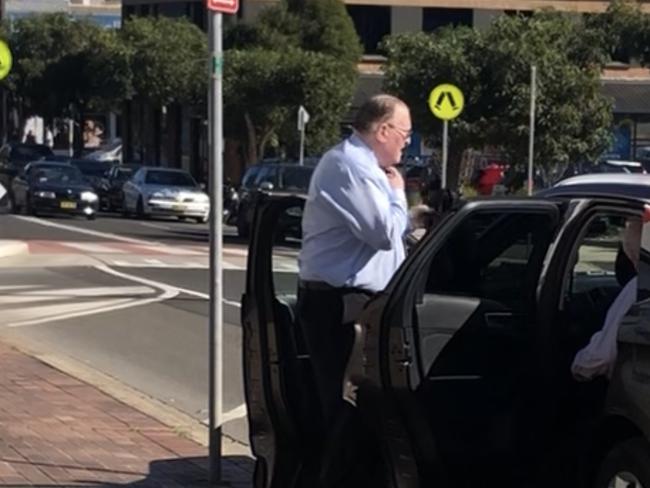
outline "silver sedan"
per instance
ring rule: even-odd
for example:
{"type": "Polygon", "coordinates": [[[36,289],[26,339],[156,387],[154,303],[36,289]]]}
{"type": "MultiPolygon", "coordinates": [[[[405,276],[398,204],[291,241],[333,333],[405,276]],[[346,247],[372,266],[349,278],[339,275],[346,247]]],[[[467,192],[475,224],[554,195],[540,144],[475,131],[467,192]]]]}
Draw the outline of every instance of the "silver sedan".
{"type": "Polygon", "coordinates": [[[209,197],[187,171],[178,169],[154,167],[142,167],[123,185],[123,211],[124,215],[134,214],[139,217],[144,218],[151,216],[176,216],[180,218],[190,218],[200,222],[207,222],[210,210],[209,197]]]}

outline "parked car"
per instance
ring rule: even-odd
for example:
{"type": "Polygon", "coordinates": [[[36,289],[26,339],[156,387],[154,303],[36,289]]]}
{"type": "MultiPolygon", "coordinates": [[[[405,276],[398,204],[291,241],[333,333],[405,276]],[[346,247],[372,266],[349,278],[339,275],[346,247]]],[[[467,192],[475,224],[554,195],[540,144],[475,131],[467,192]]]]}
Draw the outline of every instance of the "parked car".
{"type": "Polygon", "coordinates": [[[33,144],[29,144],[17,142],[10,142],[3,145],[0,149],[0,181],[5,187],[9,188],[12,180],[25,166],[28,162],[47,159],[54,156],[52,151],[47,145],[33,144]]]}
{"type": "Polygon", "coordinates": [[[125,182],[133,176],[142,166],[138,164],[113,164],[100,180],[99,186],[100,208],[110,211],[121,210],[124,197],[122,189],[125,182]]]}
{"type": "MultiPolygon", "coordinates": [[[[306,195],[315,166],[315,162],[311,159],[310,164],[301,165],[289,162],[263,162],[249,167],[243,176],[239,190],[239,204],[236,222],[239,237],[248,237],[253,219],[255,205],[260,192],[274,192],[298,194],[306,195]]],[[[286,235],[300,235],[300,215],[288,216],[281,222],[286,235]]]]}
{"type": "Polygon", "coordinates": [[[314,443],[319,409],[308,354],[295,319],[295,292],[286,286],[286,273],[273,273],[273,246],[279,219],[290,209],[304,206],[304,198],[261,194],[250,239],[245,293],[242,300],[244,375],[251,445],[256,461],[256,486],[309,487],[317,477],[336,478],[336,486],[367,486],[393,488],[538,487],[549,486],[595,488],[650,486],[650,399],[647,373],[650,369],[650,301],[647,297],[650,256],[647,224],[641,242],[638,303],[629,310],[618,330],[618,355],[610,377],[578,382],[570,374],[573,357],[601,327],[613,298],[621,289],[619,274],[619,236],[627,222],[641,222],[648,201],[650,177],[639,175],[591,175],[593,187],[568,182],[537,197],[471,201],[456,207],[416,245],[385,290],[373,296],[356,322],[354,343],[342,389],[350,411],[339,419],[343,424],[330,432],[326,450],[314,443]],[[345,485],[347,477],[360,470],[368,483],[345,485]],[[627,193],[630,186],[640,187],[643,178],[647,192],[627,193]],[[374,451],[373,464],[362,464],[369,451],[374,451]],[[364,433],[362,449],[357,445],[359,432],[364,433]]]}
{"type": "Polygon", "coordinates": [[[99,194],[101,186],[101,182],[103,178],[112,166],[113,162],[110,161],[79,159],[69,159],[69,164],[78,168],[85,178],[91,185],[98,194],[99,194]]]}
{"type": "Polygon", "coordinates": [[[26,213],[34,215],[56,213],[63,213],[77,215],[82,215],[89,219],[94,219],[98,208],[98,196],[79,170],[75,167],[65,163],[44,161],[29,163],[20,174],[12,180],[11,204],[13,213],[20,213],[23,209],[26,213]]]}
{"type": "Polygon", "coordinates": [[[187,171],[178,169],[145,166],[140,168],[123,186],[123,195],[122,210],[125,215],[134,214],[141,218],[152,216],[175,216],[181,218],[189,218],[201,223],[207,221],[210,209],[209,197],[187,171]]]}
{"type": "Polygon", "coordinates": [[[606,159],[595,163],[587,162],[583,162],[570,164],[562,175],[561,179],[565,179],[570,177],[587,174],[596,174],[600,173],[615,174],[645,174],[646,172],[641,162],[637,161],[629,161],[606,159]]]}

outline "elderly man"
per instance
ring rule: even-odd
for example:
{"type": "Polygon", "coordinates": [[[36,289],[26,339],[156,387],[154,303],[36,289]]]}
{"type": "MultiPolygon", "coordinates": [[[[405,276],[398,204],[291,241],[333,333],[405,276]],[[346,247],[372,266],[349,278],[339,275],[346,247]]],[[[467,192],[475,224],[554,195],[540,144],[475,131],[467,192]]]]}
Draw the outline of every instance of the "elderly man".
{"type": "Polygon", "coordinates": [[[342,405],[342,386],[344,370],[351,348],[353,337],[352,323],[370,294],[384,288],[405,257],[403,238],[407,229],[409,219],[402,175],[395,167],[401,160],[403,150],[409,143],[412,130],[410,112],[404,101],[389,95],[376,95],[361,106],[353,123],[354,133],[347,139],[327,151],[318,164],[312,177],[302,221],[303,245],[299,258],[299,281],[297,316],[310,354],[326,426],[332,423],[342,405]]]}

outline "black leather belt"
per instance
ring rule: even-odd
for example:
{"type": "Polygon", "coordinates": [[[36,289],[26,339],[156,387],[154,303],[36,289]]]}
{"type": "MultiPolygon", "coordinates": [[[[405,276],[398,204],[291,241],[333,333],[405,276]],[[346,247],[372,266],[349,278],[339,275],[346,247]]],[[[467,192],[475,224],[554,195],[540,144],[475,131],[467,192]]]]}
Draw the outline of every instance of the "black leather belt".
{"type": "Polygon", "coordinates": [[[346,286],[342,287],[336,287],[329,284],[325,282],[321,281],[299,280],[299,287],[306,290],[315,291],[337,291],[341,292],[345,294],[350,293],[360,293],[372,296],[373,292],[359,288],[346,286]]]}

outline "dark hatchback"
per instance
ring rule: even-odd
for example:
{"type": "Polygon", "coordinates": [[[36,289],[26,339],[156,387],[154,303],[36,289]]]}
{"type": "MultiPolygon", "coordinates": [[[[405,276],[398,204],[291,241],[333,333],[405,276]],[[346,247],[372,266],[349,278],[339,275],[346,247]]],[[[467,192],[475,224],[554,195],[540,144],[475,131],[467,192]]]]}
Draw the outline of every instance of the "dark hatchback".
{"type": "Polygon", "coordinates": [[[643,225],[636,301],[618,327],[617,355],[610,375],[577,382],[570,369],[574,356],[602,326],[609,308],[623,288],[619,263],[620,237],[628,224],[643,221],[645,198],[622,196],[611,186],[606,194],[576,186],[535,198],[473,201],[458,206],[423,237],[407,258],[385,290],[371,298],[358,320],[342,394],[349,404],[349,414],[340,417],[341,425],[327,433],[319,430],[319,411],[308,354],[295,317],[296,278],[287,286],[288,274],[275,271],[274,230],[287,209],[303,207],[305,198],[260,195],[250,240],[245,293],[242,300],[244,378],[252,452],[256,458],[255,487],[309,488],[316,485],[315,478],[331,480],[324,486],[391,488],[541,487],[554,486],[571,488],[650,487],[650,246],[650,224],[643,225]]]}
{"type": "Polygon", "coordinates": [[[114,211],[121,210],[124,197],[122,190],[125,182],[131,178],[140,168],[141,164],[113,164],[103,176],[100,181],[98,189],[100,200],[100,208],[109,211],[114,211]]]}
{"type": "Polygon", "coordinates": [[[14,178],[11,188],[11,206],[14,213],[26,212],[33,215],[59,213],[78,215],[82,215],[89,219],[94,219],[98,209],[98,196],[92,187],[85,179],[79,169],[66,163],[48,162],[37,162],[28,164],[20,174],[14,178]]]}
{"type": "MultiPolygon", "coordinates": [[[[307,194],[311,177],[315,168],[316,160],[310,159],[303,165],[287,162],[280,163],[276,162],[262,163],[249,167],[243,177],[239,190],[239,203],[236,220],[237,229],[239,237],[248,237],[253,219],[256,202],[261,193],[268,192],[303,195],[307,194]]],[[[296,211],[285,215],[279,223],[283,230],[280,237],[291,236],[295,237],[300,235],[300,221],[301,213],[296,211]]]]}

